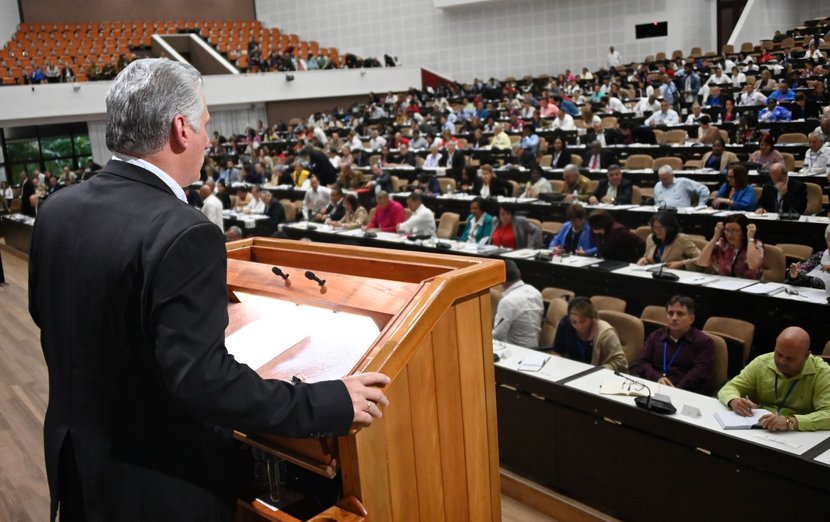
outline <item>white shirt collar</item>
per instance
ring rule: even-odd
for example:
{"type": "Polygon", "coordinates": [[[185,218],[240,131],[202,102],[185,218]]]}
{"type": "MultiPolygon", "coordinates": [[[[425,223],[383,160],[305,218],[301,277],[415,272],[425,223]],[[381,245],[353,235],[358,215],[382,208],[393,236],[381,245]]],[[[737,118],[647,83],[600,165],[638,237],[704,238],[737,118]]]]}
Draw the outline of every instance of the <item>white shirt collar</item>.
{"type": "Polygon", "coordinates": [[[121,153],[114,153],[112,159],[125,162],[145,169],[149,171],[155,175],[169,187],[177,198],[186,203],[187,201],[184,191],[172,177],[161,169],[151,163],[139,158],[134,157],[121,153]]]}

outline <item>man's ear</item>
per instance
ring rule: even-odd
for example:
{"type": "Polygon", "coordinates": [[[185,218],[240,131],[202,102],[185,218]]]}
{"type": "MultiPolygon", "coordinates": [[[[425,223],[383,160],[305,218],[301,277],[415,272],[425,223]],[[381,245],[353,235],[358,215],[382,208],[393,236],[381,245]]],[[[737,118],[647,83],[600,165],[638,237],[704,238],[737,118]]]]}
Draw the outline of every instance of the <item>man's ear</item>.
{"type": "Polygon", "coordinates": [[[187,122],[186,118],[182,114],[177,114],[174,118],[171,125],[171,150],[176,153],[179,153],[185,150],[192,138],[192,130],[187,122]]]}

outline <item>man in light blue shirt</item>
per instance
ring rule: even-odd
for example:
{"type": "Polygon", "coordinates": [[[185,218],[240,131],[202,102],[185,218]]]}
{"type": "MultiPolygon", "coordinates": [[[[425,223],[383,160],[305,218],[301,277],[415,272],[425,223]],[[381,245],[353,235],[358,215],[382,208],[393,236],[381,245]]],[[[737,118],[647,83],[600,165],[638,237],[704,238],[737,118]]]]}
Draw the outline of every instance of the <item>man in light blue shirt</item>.
{"type": "Polygon", "coordinates": [[[661,107],[660,111],[654,113],[649,118],[645,120],[645,124],[650,126],[665,125],[678,125],[680,122],[677,112],[670,108],[669,102],[664,99],[661,103],[661,107]]]}
{"type": "Polygon", "coordinates": [[[535,155],[538,154],[539,142],[539,136],[535,133],[532,125],[525,125],[523,128],[523,136],[521,140],[521,144],[522,148],[530,152],[535,155]]]}
{"type": "Polygon", "coordinates": [[[655,198],[655,204],[660,207],[668,207],[679,208],[692,206],[691,199],[693,194],[697,194],[697,204],[705,204],[709,196],[710,190],[704,185],[688,178],[675,178],[672,167],[665,165],[658,170],[659,181],[656,185],[654,190],[655,198]]]}
{"type": "Polygon", "coordinates": [[[671,105],[675,104],[677,94],[678,94],[677,88],[668,75],[664,75],[663,79],[663,83],[659,87],[660,96],[665,100],[671,105]]]}

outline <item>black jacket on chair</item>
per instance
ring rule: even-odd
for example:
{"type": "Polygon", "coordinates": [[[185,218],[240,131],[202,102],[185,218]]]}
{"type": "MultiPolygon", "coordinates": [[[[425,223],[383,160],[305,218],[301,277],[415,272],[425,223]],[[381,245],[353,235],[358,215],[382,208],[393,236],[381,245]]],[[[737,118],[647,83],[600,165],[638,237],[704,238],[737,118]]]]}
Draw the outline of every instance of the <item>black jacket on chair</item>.
{"type": "Polygon", "coordinates": [[[51,518],[61,501],[62,515],[74,520],[230,520],[236,507],[232,429],[297,436],[348,432],[354,411],[346,387],[339,381],[297,385],[263,378],[228,354],[224,342],[228,323],[225,250],[223,233],[200,212],[182,201],[152,172],[114,159],[90,181],[61,190],[43,203],[31,237],[29,297],[30,314],[41,330],[41,342],[49,374],[49,402],[44,425],[45,461],[51,496],[51,518]]]}
{"type": "MultiPolygon", "coordinates": [[[[785,212],[795,212],[799,214],[803,214],[807,206],[807,194],[806,185],[797,180],[788,177],[787,193],[783,198],[782,210],[785,212]]],[[[761,196],[755,208],[762,208],[769,212],[778,212],[777,203],[777,198],[778,192],[775,186],[771,183],[763,184],[761,196]]]]}

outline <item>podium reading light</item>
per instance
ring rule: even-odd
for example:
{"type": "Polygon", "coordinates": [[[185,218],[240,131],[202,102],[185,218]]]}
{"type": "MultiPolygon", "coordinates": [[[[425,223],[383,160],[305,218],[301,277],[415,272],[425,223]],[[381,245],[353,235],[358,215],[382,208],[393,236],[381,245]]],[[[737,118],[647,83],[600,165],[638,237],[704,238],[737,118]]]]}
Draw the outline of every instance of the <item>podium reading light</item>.
{"type": "Polygon", "coordinates": [[[326,281],[318,278],[314,273],[310,271],[306,271],[304,275],[308,279],[317,282],[320,288],[320,294],[324,294],[328,291],[325,285],[326,281]]]}
{"type": "Polygon", "coordinates": [[[289,279],[289,275],[284,273],[279,267],[275,266],[272,269],[272,271],[276,276],[281,277],[284,281],[286,287],[290,287],[291,283],[289,279]]]}

